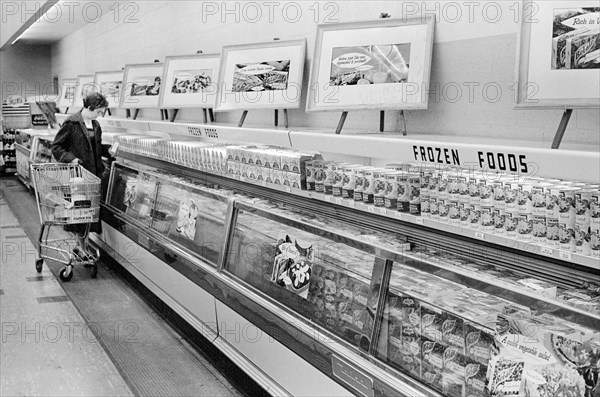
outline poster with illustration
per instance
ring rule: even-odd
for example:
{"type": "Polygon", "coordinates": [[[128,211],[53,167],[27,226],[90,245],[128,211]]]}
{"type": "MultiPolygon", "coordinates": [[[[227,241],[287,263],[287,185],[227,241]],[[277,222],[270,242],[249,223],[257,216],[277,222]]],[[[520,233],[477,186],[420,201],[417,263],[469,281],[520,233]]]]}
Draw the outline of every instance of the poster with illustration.
{"type": "Polygon", "coordinates": [[[236,64],[233,77],[232,91],[237,92],[259,91],[268,90],[283,90],[287,89],[287,85],[290,66],[290,60],[280,60],[278,61],[268,61],[257,63],[244,63],[236,64]]]}
{"type": "Polygon", "coordinates": [[[179,235],[192,241],[195,239],[197,222],[200,212],[198,199],[193,195],[185,191],[182,191],[183,194],[181,199],[176,221],[175,230],[179,235]]]}
{"type": "Polygon", "coordinates": [[[429,85],[435,22],[431,16],[424,16],[419,18],[381,19],[374,21],[347,22],[331,24],[322,24],[318,26],[306,105],[306,111],[341,111],[374,109],[379,110],[426,109],[429,95],[422,91],[429,85]]]}
{"type": "Polygon", "coordinates": [[[215,106],[216,111],[259,109],[290,109],[299,107],[302,90],[302,86],[305,57],[306,39],[301,40],[277,41],[227,46],[222,48],[215,106]]]}
{"type": "Polygon", "coordinates": [[[206,69],[204,70],[175,70],[172,82],[170,86],[171,93],[176,94],[199,94],[212,84],[212,71],[206,69]]]}
{"type": "Polygon", "coordinates": [[[152,63],[150,64],[144,64],[126,65],[124,70],[122,90],[120,105],[121,108],[157,108],[159,103],[159,95],[161,91],[161,87],[163,72],[163,63],[152,63]]]}
{"type": "Polygon", "coordinates": [[[596,69],[600,68],[600,7],[585,7],[579,8],[575,7],[554,9],[554,13],[552,33],[552,48],[551,69],[596,69]]]}
{"type": "Polygon", "coordinates": [[[395,44],[373,45],[353,47],[337,47],[332,49],[332,57],[330,81],[330,85],[337,86],[394,83],[406,82],[409,76],[410,54],[411,43],[395,44]]]}
{"type": "Polygon", "coordinates": [[[273,269],[271,276],[271,281],[284,288],[289,290],[307,300],[308,291],[315,254],[315,244],[299,240],[291,236],[287,235],[278,240],[273,269]]]}
{"type": "Polygon", "coordinates": [[[187,107],[206,108],[212,108],[214,105],[215,97],[217,90],[217,77],[220,58],[220,54],[200,54],[181,56],[169,56],[165,58],[165,63],[162,80],[165,84],[165,88],[160,93],[159,107],[164,107],[183,108],[187,107]]]}
{"type": "Polygon", "coordinates": [[[77,77],[77,85],[75,91],[72,105],[73,107],[82,108],[83,106],[83,99],[93,91],[94,87],[94,81],[95,75],[81,75],[77,77]]]}
{"type": "Polygon", "coordinates": [[[74,98],[77,85],[77,78],[72,78],[70,79],[63,79],[62,84],[60,95],[60,97],[58,101],[57,106],[62,107],[69,107],[73,105],[74,98]]]}
{"type": "Polygon", "coordinates": [[[517,108],[559,109],[578,108],[600,108],[600,40],[600,5],[597,0],[561,0],[547,1],[523,0],[521,8],[521,25],[517,55],[517,79],[515,100],[517,108]]]}
{"type": "Polygon", "coordinates": [[[96,72],[94,82],[94,90],[105,96],[109,104],[108,108],[115,108],[119,106],[123,77],[123,70],[116,71],[96,72]]]}

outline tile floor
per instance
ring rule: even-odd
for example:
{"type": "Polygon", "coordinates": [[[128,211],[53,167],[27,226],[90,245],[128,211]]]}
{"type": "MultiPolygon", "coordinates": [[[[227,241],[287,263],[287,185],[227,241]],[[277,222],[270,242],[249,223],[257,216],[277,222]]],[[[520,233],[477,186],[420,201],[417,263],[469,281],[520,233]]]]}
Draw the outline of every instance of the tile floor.
{"type": "Polygon", "coordinates": [[[41,273],[36,276],[34,265],[37,254],[34,246],[21,227],[2,196],[0,196],[0,319],[1,327],[0,362],[0,396],[129,396],[133,394],[100,344],[92,331],[65,293],[63,288],[45,265],[41,273]]]}

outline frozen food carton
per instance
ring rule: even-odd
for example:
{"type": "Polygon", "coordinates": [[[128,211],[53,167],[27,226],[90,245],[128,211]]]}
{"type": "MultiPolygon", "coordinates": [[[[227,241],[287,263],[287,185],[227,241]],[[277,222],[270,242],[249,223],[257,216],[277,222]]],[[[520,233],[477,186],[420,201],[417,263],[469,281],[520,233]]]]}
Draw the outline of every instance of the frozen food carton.
{"type": "Polygon", "coordinates": [[[306,190],[313,191],[315,190],[315,176],[318,160],[309,160],[305,162],[306,187],[306,190]]]}
{"type": "Polygon", "coordinates": [[[494,234],[500,235],[504,235],[505,233],[505,225],[506,213],[504,209],[500,208],[494,208],[493,212],[494,224],[494,234]]]}
{"type": "Polygon", "coordinates": [[[385,205],[386,186],[387,176],[393,172],[391,171],[382,169],[376,171],[373,176],[374,182],[373,188],[374,204],[377,207],[384,207],[385,205]]]}
{"type": "Polygon", "coordinates": [[[338,197],[342,197],[342,190],[344,183],[344,168],[349,165],[345,163],[337,163],[333,169],[332,195],[338,197]]]}
{"type": "Polygon", "coordinates": [[[467,321],[464,323],[465,345],[465,354],[472,360],[480,363],[486,366],[491,357],[492,347],[494,340],[493,331],[478,324],[467,321]]]}
{"type": "Polygon", "coordinates": [[[593,231],[600,231],[600,189],[595,189],[595,191],[591,193],[589,206],[590,208],[590,229],[593,231]]]}
{"type": "Polygon", "coordinates": [[[442,382],[444,366],[444,353],[447,347],[438,341],[431,340],[424,336],[422,336],[421,353],[422,360],[421,379],[424,383],[439,391],[442,391],[442,382]]]}
{"type": "Polygon", "coordinates": [[[361,166],[350,164],[343,166],[342,172],[343,174],[343,180],[341,194],[342,192],[342,198],[354,200],[354,190],[356,185],[357,171],[361,166]]]}
{"type": "Polygon", "coordinates": [[[598,189],[585,188],[575,193],[575,221],[582,229],[590,226],[591,216],[590,208],[590,204],[592,196],[598,189]]]}
{"type": "Polygon", "coordinates": [[[421,334],[433,341],[437,341],[442,342],[443,338],[442,324],[444,323],[446,316],[444,311],[434,306],[423,303],[421,306],[421,334]]]}
{"type": "Polygon", "coordinates": [[[486,385],[487,365],[476,361],[468,361],[465,370],[464,397],[486,397],[490,395],[486,385]]]}
{"type": "Polygon", "coordinates": [[[530,291],[540,295],[556,299],[557,293],[557,285],[533,278],[526,278],[517,281],[522,286],[526,287],[530,291]]]}
{"type": "Polygon", "coordinates": [[[413,215],[421,215],[421,176],[418,174],[412,173],[408,175],[409,193],[409,213],[413,215]]]}
{"type": "Polygon", "coordinates": [[[395,176],[397,188],[397,210],[401,212],[410,213],[410,195],[409,174],[405,172],[401,172],[395,176]]]}
{"type": "Polygon", "coordinates": [[[517,213],[518,209],[517,205],[519,192],[519,182],[515,181],[510,181],[504,183],[505,191],[505,197],[506,209],[507,213],[517,213]]]}
{"type": "Polygon", "coordinates": [[[454,397],[464,397],[465,375],[465,371],[469,361],[467,357],[460,350],[453,346],[447,346],[444,351],[443,356],[442,392],[447,396],[454,397]]]}
{"type": "Polygon", "coordinates": [[[479,176],[471,175],[468,180],[469,200],[470,205],[481,205],[481,187],[485,182],[485,178],[479,176]]]}
{"type": "Polygon", "coordinates": [[[494,216],[494,207],[483,207],[482,205],[481,209],[480,228],[478,229],[486,233],[493,233],[495,229],[494,216]]]}
{"type": "Polygon", "coordinates": [[[533,236],[532,237],[533,223],[533,217],[531,213],[519,213],[517,217],[518,221],[517,222],[517,239],[523,241],[531,241],[533,236]]]}
{"type": "Polygon", "coordinates": [[[449,223],[449,217],[448,219],[449,212],[449,208],[450,202],[446,199],[438,199],[437,202],[438,215],[438,219],[440,222],[449,223]]]}
{"type": "Polygon", "coordinates": [[[539,244],[545,245],[547,241],[547,231],[546,218],[545,214],[543,215],[534,215],[533,220],[532,231],[533,241],[539,244]]]}
{"type": "Polygon", "coordinates": [[[462,318],[451,314],[447,312],[442,324],[442,342],[449,346],[453,346],[463,355],[465,348],[464,324],[462,318]]]}
{"type": "Polygon", "coordinates": [[[301,189],[302,185],[302,183],[301,174],[297,173],[289,172],[287,174],[287,181],[289,181],[289,186],[296,189],[301,189]]]}
{"type": "Polygon", "coordinates": [[[374,204],[375,178],[375,173],[379,170],[376,168],[368,168],[363,170],[363,188],[362,193],[363,203],[368,204],[374,204]]]}

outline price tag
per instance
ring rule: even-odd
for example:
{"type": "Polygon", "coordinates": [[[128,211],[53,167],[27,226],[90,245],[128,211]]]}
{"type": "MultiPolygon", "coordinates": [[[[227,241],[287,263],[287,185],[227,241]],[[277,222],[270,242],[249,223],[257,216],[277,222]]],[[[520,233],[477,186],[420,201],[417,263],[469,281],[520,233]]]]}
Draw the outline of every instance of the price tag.
{"type": "Polygon", "coordinates": [[[354,208],[355,208],[355,202],[353,201],[348,201],[349,207],[354,208]]]}
{"type": "Polygon", "coordinates": [[[419,217],[416,218],[416,223],[419,224],[423,225],[422,224],[424,223],[423,218],[419,217]]]}
{"type": "Polygon", "coordinates": [[[402,213],[398,212],[395,212],[394,217],[397,219],[402,219],[402,213]]]}
{"type": "Polygon", "coordinates": [[[560,259],[561,259],[565,260],[570,261],[572,260],[572,256],[570,252],[562,251],[560,253],[560,259]]]}
{"type": "Polygon", "coordinates": [[[553,257],[554,255],[554,251],[552,248],[543,246],[541,247],[540,248],[540,253],[547,256],[553,257]]]}
{"type": "Polygon", "coordinates": [[[373,206],[367,206],[367,208],[368,212],[373,213],[375,213],[375,210],[373,206]]]}
{"type": "Polygon", "coordinates": [[[337,205],[342,205],[342,199],[340,198],[336,198],[335,201],[337,205]]]}
{"type": "Polygon", "coordinates": [[[482,240],[486,239],[485,238],[485,234],[481,232],[475,232],[475,238],[482,240]]]}
{"type": "Polygon", "coordinates": [[[380,208],[379,213],[381,214],[379,215],[387,216],[387,210],[384,208],[380,208]]]}

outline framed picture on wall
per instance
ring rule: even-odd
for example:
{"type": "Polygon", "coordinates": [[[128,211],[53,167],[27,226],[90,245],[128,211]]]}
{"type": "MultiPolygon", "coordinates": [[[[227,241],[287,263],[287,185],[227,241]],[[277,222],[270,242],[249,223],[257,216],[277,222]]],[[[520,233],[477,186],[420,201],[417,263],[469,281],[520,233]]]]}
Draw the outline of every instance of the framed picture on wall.
{"type": "Polygon", "coordinates": [[[109,104],[109,108],[114,108],[119,107],[121,94],[121,90],[123,83],[123,70],[118,71],[114,71],[96,72],[94,82],[94,90],[105,96],[109,104]]]}
{"type": "Polygon", "coordinates": [[[216,111],[259,109],[290,109],[299,107],[302,88],[306,46],[306,39],[287,41],[278,41],[241,45],[226,46],[222,48],[219,72],[218,85],[215,107],[216,111]]]}
{"type": "Polygon", "coordinates": [[[214,106],[217,89],[217,83],[219,66],[220,54],[197,54],[186,56],[169,56],[165,58],[163,75],[164,89],[160,91],[159,100],[159,108],[187,108],[191,107],[202,108],[211,108],[214,106]]]}
{"type": "Polygon", "coordinates": [[[163,63],[149,63],[147,64],[134,64],[125,66],[120,105],[121,108],[158,108],[159,97],[163,73],[163,63]]]}
{"type": "Polygon", "coordinates": [[[62,80],[62,83],[60,88],[59,97],[57,103],[57,107],[72,107],[77,86],[77,78],[67,78],[62,80]]]}
{"type": "Polygon", "coordinates": [[[516,76],[517,85],[516,107],[531,108],[596,108],[600,106],[600,8],[597,1],[536,1],[524,0],[522,6],[522,23],[518,42],[516,76]]]}
{"type": "Polygon", "coordinates": [[[83,98],[84,98],[93,91],[94,83],[94,74],[90,75],[79,75],[77,78],[77,83],[75,91],[74,96],[73,102],[71,106],[78,108],[83,108],[83,98]]]}
{"type": "Polygon", "coordinates": [[[428,104],[427,88],[429,83],[434,29],[434,20],[432,15],[420,18],[384,19],[368,21],[318,25],[315,47],[308,88],[307,111],[386,109],[426,109],[428,104]]]}

